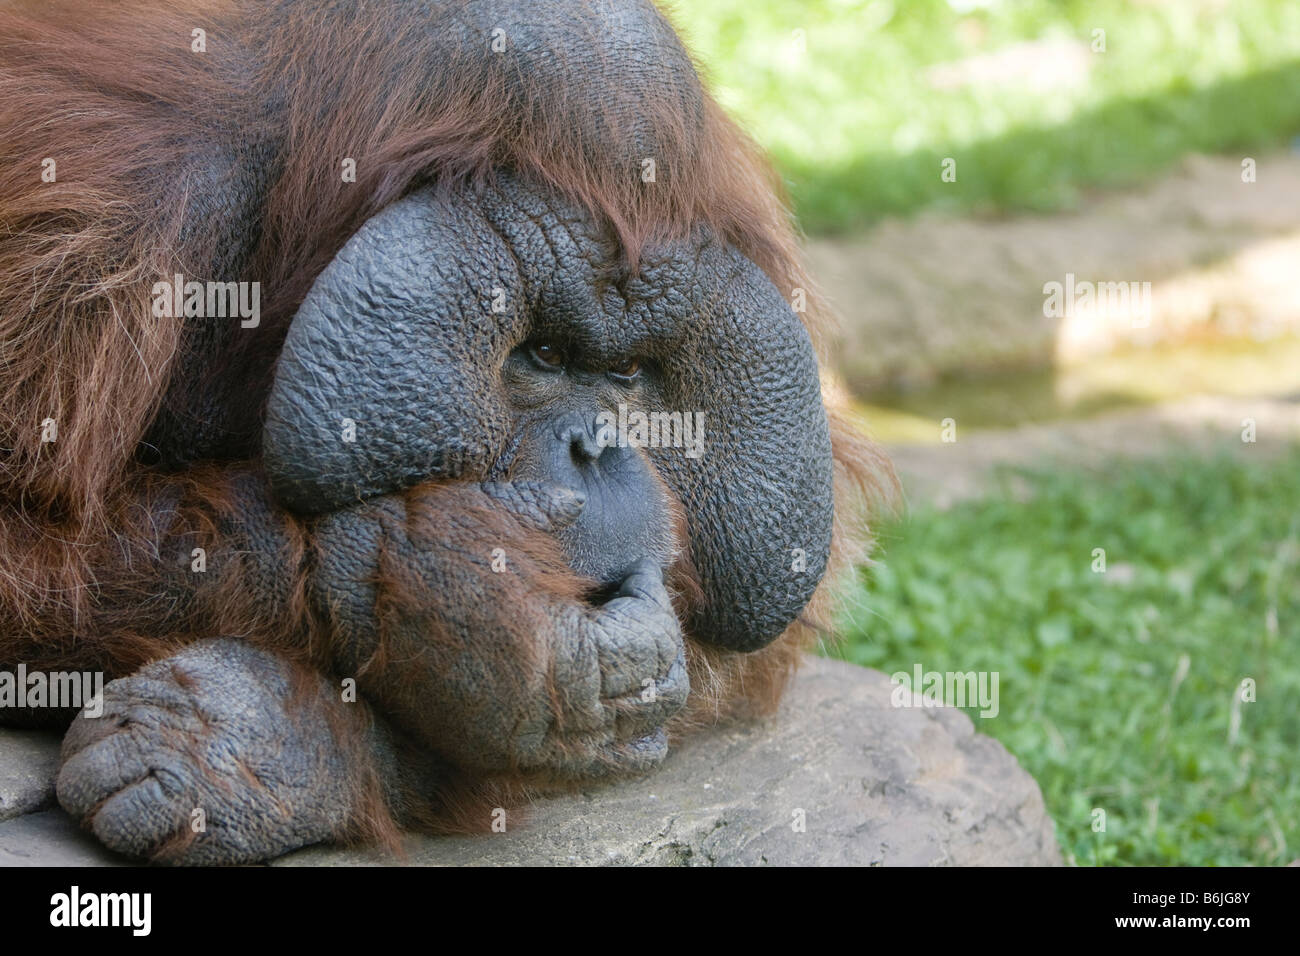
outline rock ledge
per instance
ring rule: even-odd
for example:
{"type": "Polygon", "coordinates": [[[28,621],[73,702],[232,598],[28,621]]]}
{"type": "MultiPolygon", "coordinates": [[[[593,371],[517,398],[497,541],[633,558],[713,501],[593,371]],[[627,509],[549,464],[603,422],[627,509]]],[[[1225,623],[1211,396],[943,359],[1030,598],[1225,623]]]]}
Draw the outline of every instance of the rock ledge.
{"type": "MultiPolygon", "coordinates": [[[[468,837],[410,839],[404,861],[374,851],[315,846],[278,859],[274,865],[592,865],[615,864],[730,865],[1059,865],[1055,834],[1036,783],[997,741],[975,732],[970,719],[955,709],[894,708],[890,702],[892,686],[885,675],[836,661],[808,659],[779,713],[769,720],[707,733],[682,745],[655,775],[535,803],[525,821],[509,820],[507,833],[468,837]],[[803,830],[796,830],[796,811],[802,811],[803,830]]],[[[0,824],[0,865],[110,865],[120,861],[78,830],[61,810],[51,808],[58,737],[0,730],[0,816],[19,814],[0,824]]]]}
{"type": "MultiPolygon", "coordinates": [[[[410,840],[407,863],[417,865],[675,864],[688,865],[1060,865],[1059,850],[1036,782],[998,742],[974,731],[971,720],[957,709],[894,708],[889,701],[893,686],[884,674],[836,661],[810,657],[801,670],[779,713],[769,720],[707,734],[683,744],[652,776],[536,803],[525,822],[500,835],[410,840]],[[795,832],[795,810],[803,810],[804,832],[795,832]]],[[[316,847],[281,858],[276,865],[349,865],[394,862],[373,852],[316,847]]]]}

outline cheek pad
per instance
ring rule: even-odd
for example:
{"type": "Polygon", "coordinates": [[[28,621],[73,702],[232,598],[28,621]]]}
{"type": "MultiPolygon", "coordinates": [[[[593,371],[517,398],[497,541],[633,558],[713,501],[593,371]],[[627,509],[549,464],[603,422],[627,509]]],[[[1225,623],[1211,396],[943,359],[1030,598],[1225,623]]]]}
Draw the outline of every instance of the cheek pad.
{"type": "Polygon", "coordinates": [[[440,198],[425,190],[391,205],[360,228],[318,278],[293,319],[279,359],[267,410],[263,446],[264,464],[275,495],[292,510],[317,515],[433,478],[482,477],[508,438],[508,418],[500,392],[499,370],[506,353],[523,336],[526,310],[521,275],[511,252],[467,196],[440,198]]]}
{"type": "Polygon", "coordinates": [[[829,556],[833,518],[833,475],[831,445],[815,353],[807,331],[787,301],[756,265],[734,250],[711,243],[695,254],[690,281],[675,285],[689,294],[686,324],[665,362],[664,400],[668,410],[704,413],[704,444],[699,458],[686,457],[683,449],[660,448],[651,452],[662,475],[687,508],[692,554],[707,600],[687,625],[694,638],[738,651],[756,650],[776,638],[802,612],[822,578],[829,556]]]}
{"type": "Polygon", "coordinates": [[[743,651],[763,647],[802,612],[819,583],[828,561],[833,513],[831,447],[815,355],[807,331],[782,295],[753,263],[734,250],[708,238],[649,254],[642,276],[629,282],[627,300],[597,291],[595,264],[606,256],[584,215],[508,178],[498,192],[441,199],[420,192],[394,205],[364,225],[322,274],[291,325],[268,407],[264,451],[268,475],[279,498],[301,513],[323,513],[432,478],[482,477],[508,442],[509,421],[498,375],[504,357],[533,327],[563,329],[586,348],[641,342],[663,368],[662,410],[704,414],[704,454],[691,459],[682,448],[647,449],[659,472],[687,510],[691,551],[707,599],[688,624],[696,639],[743,651]],[[345,418],[355,422],[355,441],[345,441],[345,418]]]}

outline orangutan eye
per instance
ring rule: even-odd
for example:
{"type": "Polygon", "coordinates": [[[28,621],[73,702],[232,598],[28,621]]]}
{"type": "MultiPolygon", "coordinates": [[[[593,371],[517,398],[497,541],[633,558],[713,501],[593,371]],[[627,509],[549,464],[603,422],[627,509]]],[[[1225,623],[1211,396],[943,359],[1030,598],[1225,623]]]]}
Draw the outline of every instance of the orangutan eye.
{"type": "Polygon", "coordinates": [[[624,379],[631,379],[635,377],[640,370],[640,364],[638,360],[634,359],[626,359],[610,367],[608,372],[613,376],[624,379]]]}
{"type": "Polygon", "coordinates": [[[538,363],[547,368],[557,370],[563,367],[564,361],[564,356],[561,349],[549,343],[540,343],[531,347],[531,354],[538,363]]]}

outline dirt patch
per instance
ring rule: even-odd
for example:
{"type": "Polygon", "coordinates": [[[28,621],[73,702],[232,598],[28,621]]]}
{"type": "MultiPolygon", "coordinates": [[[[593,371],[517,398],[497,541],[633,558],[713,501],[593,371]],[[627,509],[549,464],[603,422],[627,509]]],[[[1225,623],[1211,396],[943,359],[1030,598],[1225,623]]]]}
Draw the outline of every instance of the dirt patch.
{"type": "Polygon", "coordinates": [[[1275,456],[1300,441],[1300,397],[1283,398],[1239,398],[1200,396],[1139,410],[1107,415],[1084,421],[1029,425],[1009,430],[957,432],[955,443],[891,444],[886,447],[902,482],[907,505],[946,508],[960,501],[977,497],[989,491],[1000,469],[1033,467],[1102,468],[1117,458],[1139,459],[1177,452],[1203,454],[1221,453],[1261,460],[1275,456]]]}

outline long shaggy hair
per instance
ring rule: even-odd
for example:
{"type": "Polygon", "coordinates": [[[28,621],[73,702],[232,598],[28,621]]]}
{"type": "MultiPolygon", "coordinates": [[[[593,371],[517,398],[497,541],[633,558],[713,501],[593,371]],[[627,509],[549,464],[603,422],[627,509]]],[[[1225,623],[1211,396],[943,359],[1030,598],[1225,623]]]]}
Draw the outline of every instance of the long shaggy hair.
{"type": "MultiPolygon", "coordinates": [[[[632,101],[618,90],[593,88],[589,65],[553,61],[547,76],[519,76],[506,58],[476,54],[447,58],[444,35],[461,24],[459,3],[402,4],[313,1],[273,6],[248,0],[136,0],[94,5],[74,0],[17,0],[0,7],[0,608],[5,613],[0,660],[86,661],[120,674],[202,633],[204,613],[254,640],[282,641],[287,622],[240,606],[238,582],[229,582],[215,608],[195,609],[179,633],[163,634],[142,624],[150,583],[127,572],[149,566],[149,549],[165,532],[139,498],[148,481],[133,458],[167,390],[183,348],[182,318],[152,315],[149,290],[159,276],[205,274],[230,256],[210,202],[214,191],[255,204],[257,235],[242,254],[242,276],[269,290],[260,330],[241,351],[224,356],[221,374],[239,376],[254,417],[289,319],[321,270],[365,220],[419,185],[472,189],[504,169],[555,188],[609,226],[633,271],[646,245],[707,227],[750,257],[785,294],[806,290],[804,319],[825,366],[832,319],[805,270],[781,188],[758,150],[707,95],[632,101]],[[629,172],[628,107],[655,148],[658,182],[649,186],[629,172]],[[355,158],[356,182],[343,182],[339,162],[355,158]],[[205,30],[206,53],[191,50],[195,29],[205,30]],[[58,441],[42,441],[42,423],[53,419],[58,441]],[[42,181],[47,159],[57,166],[55,181],[42,181]],[[139,600],[135,614],[111,605],[139,600]]],[[[804,617],[766,649],[742,656],[690,643],[691,703],[672,728],[678,733],[736,712],[770,712],[806,646],[825,630],[829,581],[863,555],[869,539],[861,505],[887,488],[889,471],[881,455],[832,408],[837,514],[831,571],[804,617]]],[[[194,471],[205,505],[184,521],[218,524],[225,494],[219,474],[194,471]]]]}

